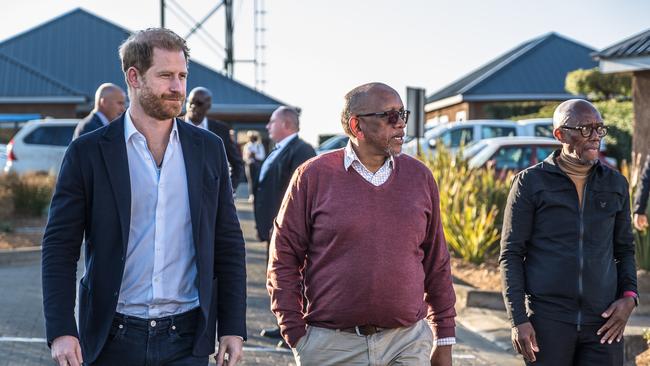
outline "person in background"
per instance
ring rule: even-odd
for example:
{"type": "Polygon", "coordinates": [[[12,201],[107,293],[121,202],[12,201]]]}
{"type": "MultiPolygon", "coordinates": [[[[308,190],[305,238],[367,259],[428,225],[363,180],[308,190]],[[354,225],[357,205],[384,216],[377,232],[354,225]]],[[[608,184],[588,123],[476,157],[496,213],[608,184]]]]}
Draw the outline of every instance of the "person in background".
{"type": "Polygon", "coordinates": [[[642,170],[636,190],[633,208],[634,217],[633,218],[634,225],[637,230],[643,231],[648,228],[648,219],[647,215],[648,203],[648,198],[650,194],[650,155],[647,159],[642,170]]]}
{"type": "Polygon", "coordinates": [[[110,83],[104,83],[97,88],[95,95],[95,107],[88,116],[78,123],[73,134],[73,140],[82,135],[107,125],[121,115],[125,110],[126,96],[123,90],[117,85],[110,83]]]}
{"type": "Polygon", "coordinates": [[[240,180],[243,174],[244,166],[238,147],[233,138],[230,126],[223,122],[208,119],[207,114],[212,105],[212,95],[210,91],[203,87],[196,87],[191,91],[187,100],[185,117],[186,121],[198,127],[212,132],[221,138],[225,147],[227,159],[230,165],[230,174],[233,193],[235,193],[240,180]]]}
{"type": "Polygon", "coordinates": [[[243,155],[246,166],[246,176],[248,184],[249,198],[249,202],[253,202],[254,198],[254,194],[257,188],[260,166],[266,155],[264,147],[259,138],[258,132],[250,131],[247,133],[248,141],[243,148],[243,155]]]}

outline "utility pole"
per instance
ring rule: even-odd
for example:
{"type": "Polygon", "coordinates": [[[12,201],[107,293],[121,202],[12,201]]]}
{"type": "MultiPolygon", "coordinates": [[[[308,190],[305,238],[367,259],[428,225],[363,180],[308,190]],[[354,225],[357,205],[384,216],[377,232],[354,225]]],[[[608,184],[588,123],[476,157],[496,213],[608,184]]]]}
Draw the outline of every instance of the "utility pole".
{"type": "Polygon", "coordinates": [[[161,28],[164,28],[165,26],[165,0],[160,0],[160,20],[161,28]]]}
{"type": "Polygon", "coordinates": [[[226,39],[225,50],[226,56],[224,60],[224,67],[226,74],[229,78],[233,78],[234,74],[234,53],[233,30],[233,21],[232,6],[233,0],[224,0],[225,10],[225,41],[226,39]]]}

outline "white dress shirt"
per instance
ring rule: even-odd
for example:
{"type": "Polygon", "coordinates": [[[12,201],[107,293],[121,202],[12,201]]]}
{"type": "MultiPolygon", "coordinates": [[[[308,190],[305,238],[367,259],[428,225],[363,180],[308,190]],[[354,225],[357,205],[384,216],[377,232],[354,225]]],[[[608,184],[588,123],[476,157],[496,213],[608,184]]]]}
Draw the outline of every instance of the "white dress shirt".
{"type": "Polygon", "coordinates": [[[270,152],[268,156],[264,161],[260,170],[258,181],[261,182],[273,162],[281,152],[291,141],[298,136],[298,133],[293,133],[280,141],[275,145],[274,149],[270,152]]]}
{"type": "Polygon", "coordinates": [[[125,138],[130,178],[131,200],[131,215],[125,267],[116,312],[141,318],[154,318],[186,312],[199,306],[196,266],[185,164],[175,119],[161,166],[158,167],[149,149],[144,135],[136,129],[127,110],[125,117],[125,138]]]}

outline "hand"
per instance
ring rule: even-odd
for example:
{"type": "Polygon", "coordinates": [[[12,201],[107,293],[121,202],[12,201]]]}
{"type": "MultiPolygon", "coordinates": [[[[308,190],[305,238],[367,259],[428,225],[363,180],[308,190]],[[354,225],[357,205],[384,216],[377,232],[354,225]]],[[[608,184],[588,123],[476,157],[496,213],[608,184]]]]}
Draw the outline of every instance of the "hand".
{"type": "Polygon", "coordinates": [[[61,336],[54,339],[51,346],[51,352],[52,358],[56,361],[59,366],[82,366],[83,360],[80,345],[78,339],[73,336],[61,336]]]}
{"type": "Polygon", "coordinates": [[[642,231],[646,230],[648,227],[648,220],[647,215],[643,214],[636,214],[636,212],[633,216],[633,220],[634,226],[637,230],[642,231]]]}
{"type": "Polygon", "coordinates": [[[512,328],[512,343],[515,350],[523,356],[527,360],[535,363],[536,359],[535,353],[540,351],[537,344],[535,330],[530,322],[526,322],[512,328]]]}
{"type": "Polygon", "coordinates": [[[232,366],[236,365],[242,358],[243,354],[243,340],[238,336],[222,336],[219,341],[218,353],[215,357],[216,365],[221,366],[225,365],[232,366]]]}
{"type": "Polygon", "coordinates": [[[452,366],[452,345],[445,345],[443,346],[434,346],[433,352],[431,356],[431,366],[452,366]]]}
{"type": "Polygon", "coordinates": [[[604,333],[604,335],[601,339],[601,344],[606,342],[610,344],[615,340],[618,342],[622,339],[625,327],[629,317],[635,306],[634,298],[629,297],[624,297],[612,303],[609,307],[601,316],[604,318],[609,318],[607,322],[597,331],[597,335],[600,335],[604,333]]]}

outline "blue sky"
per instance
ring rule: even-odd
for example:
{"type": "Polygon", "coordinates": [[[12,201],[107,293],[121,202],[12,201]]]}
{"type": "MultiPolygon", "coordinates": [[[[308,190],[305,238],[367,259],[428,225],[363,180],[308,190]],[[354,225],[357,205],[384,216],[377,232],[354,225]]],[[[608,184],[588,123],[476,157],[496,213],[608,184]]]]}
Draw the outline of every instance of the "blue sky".
{"type": "MultiPolygon", "coordinates": [[[[552,31],[595,48],[599,49],[649,28],[650,0],[591,1],[553,0],[538,1],[468,0],[404,0],[400,1],[376,0],[332,0],[326,1],[266,0],[266,63],[267,93],[281,100],[302,107],[302,135],[314,144],[318,134],[341,132],[339,118],[343,95],[354,86],[371,81],[384,81],[405,95],[405,86],[425,87],[428,95],[521,43],[552,31]]],[[[77,7],[82,7],[128,29],[134,30],[159,25],[159,0],[116,0],[106,1],[74,0],[26,0],[12,2],[11,6],[4,6],[0,18],[0,41],[77,7]]],[[[237,59],[253,58],[253,0],[234,0],[235,18],[235,55],[237,59]]],[[[194,35],[188,41],[195,59],[216,69],[222,69],[222,56],[203,40],[208,37],[194,35]]],[[[194,0],[175,0],[196,19],[203,18],[219,1],[194,0]]],[[[223,43],[223,10],[219,10],[204,26],[211,36],[223,43]]],[[[184,36],[190,28],[177,16],[182,12],[176,8],[167,12],[167,26],[184,36]]],[[[254,70],[249,64],[236,64],[235,77],[249,85],[254,85],[254,70]]]]}

